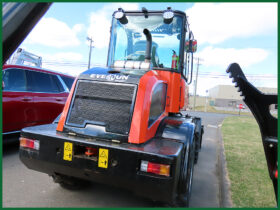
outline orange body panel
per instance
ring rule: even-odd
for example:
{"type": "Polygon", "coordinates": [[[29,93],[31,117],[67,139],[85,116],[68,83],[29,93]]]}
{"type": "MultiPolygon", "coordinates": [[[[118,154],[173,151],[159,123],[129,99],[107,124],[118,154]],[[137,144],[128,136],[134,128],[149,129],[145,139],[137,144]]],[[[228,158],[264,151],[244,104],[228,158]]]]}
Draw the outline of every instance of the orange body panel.
{"type": "Polygon", "coordinates": [[[184,107],[185,101],[185,91],[186,85],[185,84],[185,80],[181,78],[181,82],[180,93],[180,108],[178,109],[182,109],[184,107]]]}
{"type": "MultiPolygon", "coordinates": [[[[184,104],[185,83],[180,74],[175,72],[155,70],[151,70],[142,76],[139,82],[134,108],[128,140],[129,143],[140,144],[145,142],[154,137],[161,121],[165,117],[170,113],[178,113],[184,104]],[[154,89],[159,83],[163,83],[167,84],[166,101],[165,111],[161,114],[158,118],[150,127],[148,126],[149,120],[152,95],[154,89]]],[[[69,108],[70,106],[77,80],[76,79],[72,87],[68,97],[61,116],[57,126],[57,131],[63,132],[63,130],[69,108]]]]}
{"type": "Polygon", "coordinates": [[[63,129],[67,115],[71,102],[72,96],[73,98],[73,93],[76,85],[77,79],[78,78],[76,78],[72,86],[66,102],[65,107],[64,105],[63,111],[61,115],[60,119],[58,123],[57,128],[56,130],[62,132],[63,130],[63,129]]]}
{"type": "Polygon", "coordinates": [[[181,105],[182,95],[184,95],[184,88],[181,88],[182,84],[181,79],[181,75],[178,73],[166,71],[153,70],[148,72],[141,78],[139,82],[134,111],[131,123],[130,131],[128,141],[129,143],[140,144],[145,142],[152,138],[156,133],[158,127],[162,119],[167,116],[169,112],[178,113],[180,109],[181,105]],[[167,83],[167,90],[165,111],[161,115],[149,128],[148,124],[150,112],[151,99],[154,87],[160,83],[167,83]]]}

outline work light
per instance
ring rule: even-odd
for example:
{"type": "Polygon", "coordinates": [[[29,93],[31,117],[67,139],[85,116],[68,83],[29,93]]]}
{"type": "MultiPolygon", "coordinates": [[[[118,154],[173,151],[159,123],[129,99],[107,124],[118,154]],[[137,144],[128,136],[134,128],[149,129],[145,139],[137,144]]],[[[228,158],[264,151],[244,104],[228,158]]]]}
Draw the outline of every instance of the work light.
{"type": "Polygon", "coordinates": [[[174,13],[171,9],[171,7],[168,7],[167,10],[166,9],[163,13],[164,23],[169,24],[172,22],[174,15],[174,13]]]}
{"type": "Polygon", "coordinates": [[[118,20],[123,24],[127,24],[128,22],[128,21],[125,14],[124,10],[121,8],[119,8],[118,11],[117,10],[114,14],[114,17],[118,20]]]}

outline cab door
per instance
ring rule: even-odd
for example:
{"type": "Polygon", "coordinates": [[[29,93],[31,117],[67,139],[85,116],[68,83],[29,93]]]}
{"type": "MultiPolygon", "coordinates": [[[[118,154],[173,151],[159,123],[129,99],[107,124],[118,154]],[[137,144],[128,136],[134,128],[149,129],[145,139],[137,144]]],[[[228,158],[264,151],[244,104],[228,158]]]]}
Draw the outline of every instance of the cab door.
{"type": "Polygon", "coordinates": [[[12,69],[7,69],[3,71],[3,80],[2,84],[3,90],[2,95],[3,127],[3,133],[18,132],[23,128],[31,125],[30,123],[34,120],[33,103],[33,97],[32,93],[28,91],[27,86],[27,78],[26,71],[22,69],[10,68],[12,69]]]}

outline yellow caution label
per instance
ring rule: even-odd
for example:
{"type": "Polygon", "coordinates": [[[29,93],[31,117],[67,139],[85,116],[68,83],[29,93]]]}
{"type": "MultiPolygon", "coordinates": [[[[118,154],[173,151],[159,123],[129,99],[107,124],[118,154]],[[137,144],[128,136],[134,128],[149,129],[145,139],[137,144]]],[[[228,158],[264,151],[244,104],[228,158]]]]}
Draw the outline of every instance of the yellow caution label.
{"type": "Polygon", "coordinates": [[[73,145],[72,143],[68,142],[64,142],[64,152],[63,159],[67,161],[72,161],[73,145]]]}
{"type": "Polygon", "coordinates": [[[99,148],[99,156],[98,163],[98,167],[104,168],[108,168],[108,153],[109,153],[108,149],[99,148]]]}

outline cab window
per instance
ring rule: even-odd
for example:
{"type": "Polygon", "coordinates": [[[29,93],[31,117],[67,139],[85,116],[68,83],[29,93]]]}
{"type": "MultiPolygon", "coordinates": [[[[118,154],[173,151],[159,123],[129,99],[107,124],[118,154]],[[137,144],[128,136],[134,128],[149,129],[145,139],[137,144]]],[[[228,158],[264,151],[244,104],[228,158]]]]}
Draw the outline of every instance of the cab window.
{"type": "Polygon", "coordinates": [[[148,124],[149,127],[156,121],[165,110],[166,99],[167,85],[163,83],[159,83],[155,88],[152,94],[151,104],[150,108],[150,112],[148,124]]]}

